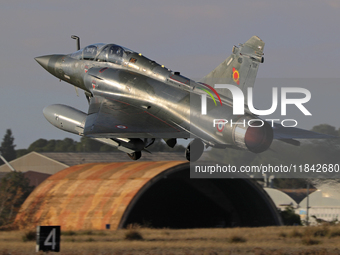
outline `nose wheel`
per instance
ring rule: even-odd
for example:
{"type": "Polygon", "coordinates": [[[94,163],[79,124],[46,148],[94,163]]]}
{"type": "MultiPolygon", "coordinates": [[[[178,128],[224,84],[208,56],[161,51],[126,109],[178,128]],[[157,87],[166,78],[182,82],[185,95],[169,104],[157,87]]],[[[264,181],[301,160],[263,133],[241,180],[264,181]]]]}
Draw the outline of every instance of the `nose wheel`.
{"type": "Polygon", "coordinates": [[[141,151],[137,151],[133,153],[127,153],[128,156],[133,160],[137,160],[141,158],[141,151]]]}
{"type": "Polygon", "coordinates": [[[201,140],[196,138],[197,139],[195,139],[189,143],[185,151],[185,156],[188,161],[193,162],[197,161],[201,156],[203,154],[204,148],[204,144],[201,140]]]}

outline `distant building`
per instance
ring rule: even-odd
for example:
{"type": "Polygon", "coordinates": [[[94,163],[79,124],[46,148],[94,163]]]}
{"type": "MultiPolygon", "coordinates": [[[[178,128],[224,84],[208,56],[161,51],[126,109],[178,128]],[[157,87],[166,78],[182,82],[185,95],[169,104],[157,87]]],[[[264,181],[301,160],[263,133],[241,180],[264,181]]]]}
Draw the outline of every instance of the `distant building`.
{"type": "Polygon", "coordinates": [[[296,201],[289,196],[283,192],[277,189],[269,188],[264,188],[264,189],[268,194],[271,198],[275,204],[278,209],[279,207],[282,211],[283,210],[288,206],[291,206],[296,209],[297,205],[296,201]]]}
{"type": "MultiPolygon", "coordinates": [[[[51,175],[56,173],[68,167],[68,165],[59,161],[53,159],[53,158],[43,155],[47,153],[42,153],[32,152],[9,162],[13,167],[16,171],[25,172],[32,171],[51,175]]],[[[1,166],[0,167],[0,172],[11,172],[11,169],[5,164],[1,166]]]]}
{"type": "MultiPolygon", "coordinates": [[[[335,196],[334,194],[321,190],[317,190],[317,191],[309,195],[309,220],[312,224],[316,222],[315,218],[311,217],[314,216],[321,220],[330,222],[339,219],[340,213],[340,200],[339,196],[335,196]]],[[[297,213],[300,214],[301,220],[306,220],[307,208],[307,197],[299,203],[299,209],[297,209],[297,213]]]]}
{"type": "MultiPolygon", "coordinates": [[[[15,170],[25,173],[25,175],[30,181],[30,185],[37,186],[50,176],[57,173],[62,170],[71,166],[87,163],[120,162],[132,161],[123,152],[87,152],[83,153],[71,152],[31,152],[27,154],[10,162],[9,162],[15,170]]],[[[180,161],[185,159],[184,153],[172,152],[158,152],[150,154],[144,153],[143,157],[138,161],[180,161]]],[[[5,164],[0,167],[0,179],[12,170],[5,164]]]]}
{"type": "Polygon", "coordinates": [[[39,185],[41,183],[46,179],[51,176],[50,174],[40,173],[32,171],[28,171],[24,173],[24,175],[25,177],[30,180],[30,186],[34,186],[35,187],[39,185]]]}
{"type": "MultiPolygon", "coordinates": [[[[31,171],[44,174],[52,175],[68,167],[76,165],[88,163],[115,162],[124,162],[131,161],[126,154],[119,152],[88,152],[84,153],[70,152],[31,152],[10,162],[9,163],[13,166],[16,171],[25,172],[31,171]]],[[[156,152],[151,154],[144,153],[142,158],[138,161],[185,161],[184,152],[156,152]]],[[[4,173],[11,172],[11,169],[5,164],[0,167],[0,177],[4,175],[4,173]]]]}
{"type": "Polygon", "coordinates": [[[307,193],[311,194],[312,193],[316,191],[318,189],[313,188],[309,188],[308,192],[307,189],[305,188],[300,188],[296,189],[281,189],[279,190],[285,193],[289,196],[295,201],[299,204],[307,195],[307,193]]]}

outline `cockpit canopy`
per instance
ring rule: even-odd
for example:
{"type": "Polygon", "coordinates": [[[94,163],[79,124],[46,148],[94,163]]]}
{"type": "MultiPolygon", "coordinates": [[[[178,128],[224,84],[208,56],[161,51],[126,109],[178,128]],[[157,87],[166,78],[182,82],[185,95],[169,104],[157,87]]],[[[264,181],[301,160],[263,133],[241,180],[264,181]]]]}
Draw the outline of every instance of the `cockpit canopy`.
{"type": "Polygon", "coordinates": [[[69,55],[71,57],[80,60],[89,60],[101,62],[108,62],[121,65],[123,61],[129,54],[134,53],[133,51],[124,47],[114,44],[104,44],[100,43],[98,44],[93,44],[86,47],[76,52],[69,55]]]}

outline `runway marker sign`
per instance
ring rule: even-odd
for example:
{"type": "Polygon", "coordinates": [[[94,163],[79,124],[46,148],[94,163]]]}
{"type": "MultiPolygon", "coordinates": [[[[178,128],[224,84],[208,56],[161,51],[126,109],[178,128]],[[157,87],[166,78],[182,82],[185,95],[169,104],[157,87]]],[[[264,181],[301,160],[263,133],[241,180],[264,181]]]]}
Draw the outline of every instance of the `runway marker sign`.
{"type": "Polygon", "coordinates": [[[37,237],[36,252],[42,251],[46,252],[47,251],[59,252],[60,250],[60,226],[37,226],[37,237]]]}

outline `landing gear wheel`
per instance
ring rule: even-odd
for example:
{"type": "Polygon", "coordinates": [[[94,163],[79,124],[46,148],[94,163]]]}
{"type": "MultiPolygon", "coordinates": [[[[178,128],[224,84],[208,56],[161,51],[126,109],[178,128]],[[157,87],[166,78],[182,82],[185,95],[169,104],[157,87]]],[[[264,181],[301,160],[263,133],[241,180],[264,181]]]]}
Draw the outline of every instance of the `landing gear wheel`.
{"type": "Polygon", "coordinates": [[[201,140],[197,138],[190,142],[185,151],[185,156],[188,161],[193,162],[197,161],[201,156],[203,154],[204,148],[204,144],[201,140]]]}
{"type": "Polygon", "coordinates": [[[131,153],[127,153],[128,156],[133,160],[137,160],[141,158],[141,151],[139,151],[135,152],[130,154],[131,153]]]}

